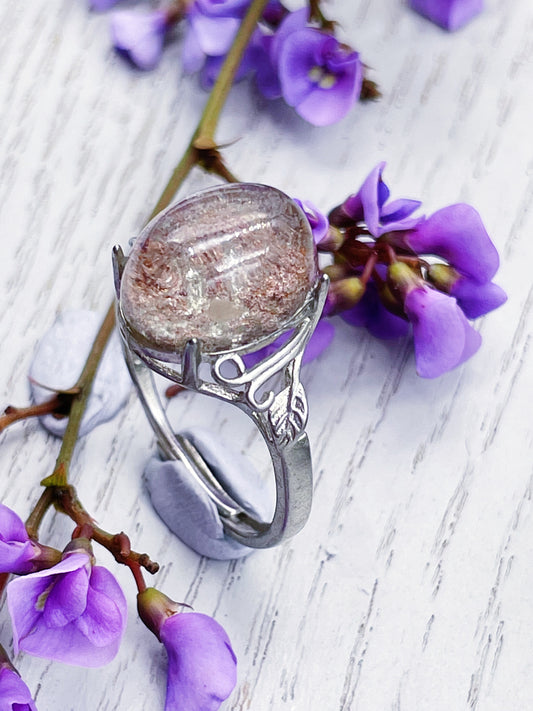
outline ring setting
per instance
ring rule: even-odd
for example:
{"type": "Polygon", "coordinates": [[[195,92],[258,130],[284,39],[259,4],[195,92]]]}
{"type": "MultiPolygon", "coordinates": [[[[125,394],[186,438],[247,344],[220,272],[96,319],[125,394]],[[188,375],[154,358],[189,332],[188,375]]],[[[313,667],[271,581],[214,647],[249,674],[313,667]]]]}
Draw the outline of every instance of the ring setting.
{"type": "Polygon", "coordinates": [[[273,546],[302,528],[311,510],[312,484],[310,449],[305,429],[308,413],[306,396],[299,375],[303,351],[319,319],[327,291],[327,279],[319,273],[310,225],[300,208],[285,193],[265,185],[238,183],[210,188],[165,209],[146,226],[136,240],[128,257],[116,246],[113,255],[118,322],[126,361],[144,408],[165,457],[179,459],[216,504],[226,534],[249,547],[260,548],[273,546]],[[272,461],[276,483],[276,504],[272,522],[256,520],[241,502],[228,493],[191,442],[173,432],[154,386],[153,373],[159,374],[191,390],[231,403],[249,415],[262,434],[272,461]],[[248,367],[246,356],[277,340],[284,333],[285,341],[269,356],[248,367]]]}

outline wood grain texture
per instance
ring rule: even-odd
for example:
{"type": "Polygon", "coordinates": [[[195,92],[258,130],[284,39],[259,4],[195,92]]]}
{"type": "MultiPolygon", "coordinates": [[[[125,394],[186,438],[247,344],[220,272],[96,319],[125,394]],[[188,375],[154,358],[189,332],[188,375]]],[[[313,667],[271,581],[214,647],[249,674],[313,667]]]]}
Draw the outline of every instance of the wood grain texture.
{"type": "MultiPolygon", "coordinates": [[[[238,711],[451,711],[526,711],[533,704],[533,575],[531,368],[533,223],[533,144],[531,137],[533,62],[533,8],[530,0],[486,0],[486,12],[463,30],[450,36],[409,11],[400,0],[331,0],[326,9],[341,21],[343,35],[360,51],[384,93],[381,102],[359,107],[335,127],[319,129],[306,125],[287,106],[262,100],[246,83],[234,88],[218,133],[233,171],[242,179],[272,184],[327,210],[356,188],[378,160],[387,160],[386,178],[396,196],[421,197],[428,213],[453,202],[468,201],[478,209],[503,258],[498,281],[509,293],[509,304],[478,324],[485,344],[472,361],[433,382],[416,377],[410,344],[382,343],[339,322],[333,347],[303,373],[311,410],[309,429],[315,465],[315,506],[304,532],[283,546],[232,563],[203,560],[173,537],[152,510],[142,483],[143,466],[153,448],[153,438],[135,395],[118,417],[80,441],[73,476],[83,501],[105,528],[128,531],[135,547],[163,563],[155,582],[166,593],[216,617],[228,630],[239,659],[239,686],[223,708],[238,711]]],[[[161,68],[150,74],[131,72],[109,48],[107,15],[89,14],[82,0],[3,0],[0,9],[2,72],[0,80],[0,222],[2,237],[1,402],[24,405],[28,397],[26,375],[36,342],[61,309],[84,307],[105,311],[112,294],[110,249],[138,232],[188,139],[206,98],[194,79],[180,73],[179,42],[168,47],[161,68]]],[[[116,573],[129,597],[130,618],[120,655],[104,670],[77,669],[21,655],[16,663],[37,699],[39,710],[106,711],[163,708],[166,655],[136,617],[130,577],[103,552],[98,558],[116,573]]],[[[0,437],[2,500],[25,516],[36,498],[40,479],[51,471],[59,445],[32,421],[11,428],[0,437]]],[[[258,436],[238,414],[190,393],[170,403],[174,422],[208,425],[242,449],[268,473],[258,436]]],[[[43,540],[62,547],[71,530],[67,520],[50,515],[43,528],[43,540]]],[[[5,604],[0,617],[0,641],[8,647],[11,633],[5,604]]],[[[184,193],[209,182],[195,173],[184,193]]]]}

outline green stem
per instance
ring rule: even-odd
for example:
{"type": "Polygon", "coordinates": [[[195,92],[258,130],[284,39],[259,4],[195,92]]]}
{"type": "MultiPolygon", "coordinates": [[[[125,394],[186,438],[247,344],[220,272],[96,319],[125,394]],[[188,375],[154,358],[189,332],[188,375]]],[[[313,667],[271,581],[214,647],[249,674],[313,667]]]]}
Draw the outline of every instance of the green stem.
{"type": "Polygon", "coordinates": [[[40,482],[45,486],[63,486],[67,485],[70,465],[78,436],[82,418],[84,414],[97,370],[104,350],[115,325],[114,304],[112,304],[107,313],[96,337],[82,372],[75,387],[79,389],[79,394],[74,397],[70,410],[68,423],[63,438],[62,443],[53,474],[40,482]]]}
{"type": "Polygon", "coordinates": [[[196,144],[198,148],[214,147],[214,136],[220,115],[225,103],[246,48],[258,22],[262,15],[268,0],[253,0],[230,49],[206,105],[198,126],[196,144]]]}
{"type": "MultiPolygon", "coordinates": [[[[150,215],[150,219],[168,206],[179,188],[195,165],[202,165],[207,170],[217,174],[227,181],[233,182],[237,180],[225,166],[217,151],[214,136],[218,122],[236,73],[247,45],[268,0],[253,0],[236,36],[208,99],[204,110],[187,148],[175,169],[150,215]]],[[[80,392],[74,395],[67,426],[53,473],[41,482],[46,488],[27,521],[27,526],[33,537],[37,538],[38,529],[46,511],[56,500],[56,495],[68,485],[69,470],[81,423],[97,370],[106,345],[115,325],[115,312],[113,303],[109,309],[94,342],[81,375],[76,385],[80,392]]]]}
{"type": "Polygon", "coordinates": [[[54,489],[50,487],[44,488],[44,490],[25,523],[26,530],[30,538],[37,540],[39,527],[48,509],[54,502],[54,489]]]}
{"type": "MultiPolygon", "coordinates": [[[[222,110],[225,104],[243,55],[258,21],[261,17],[268,0],[254,0],[242,22],[233,44],[229,51],[216,81],[212,89],[199,122],[181,159],[172,174],[153,210],[150,215],[151,219],[170,204],[174,196],[194,166],[200,164],[206,153],[209,154],[217,148],[214,136],[222,110]]],[[[223,172],[210,168],[225,179],[223,172]]],[[[232,177],[229,182],[237,182],[233,175],[232,177]]]]}

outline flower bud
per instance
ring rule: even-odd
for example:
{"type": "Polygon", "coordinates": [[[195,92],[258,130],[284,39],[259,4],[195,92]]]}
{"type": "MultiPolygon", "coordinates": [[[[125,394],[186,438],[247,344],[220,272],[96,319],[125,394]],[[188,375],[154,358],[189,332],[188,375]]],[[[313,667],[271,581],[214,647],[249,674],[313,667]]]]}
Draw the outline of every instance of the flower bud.
{"type": "Polygon", "coordinates": [[[430,266],[428,270],[428,281],[434,285],[438,289],[446,293],[450,293],[455,283],[460,276],[456,270],[448,264],[438,263],[430,266]]]}
{"type": "Polygon", "coordinates": [[[337,206],[330,211],[328,218],[330,225],[340,228],[345,228],[356,224],[356,220],[345,210],[344,203],[337,206]]]}
{"type": "Polygon", "coordinates": [[[137,607],[139,616],[147,628],[160,640],[160,630],[163,624],[169,617],[178,612],[182,606],[172,600],[164,594],[153,587],[150,587],[137,594],[137,607]]]}
{"type": "Polygon", "coordinates": [[[322,272],[328,276],[331,282],[335,282],[345,278],[349,276],[352,272],[348,263],[343,261],[341,262],[336,262],[327,266],[322,269],[322,272]]]}
{"type": "Polygon", "coordinates": [[[422,286],[424,282],[408,265],[399,261],[390,265],[388,271],[388,283],[393,294],[397,293],[403,297],[415,288],[422,286]]]}
{"type": "Polygon", "coordinates": [[[61,552],[53,548],[43,545],[36,541],[30,539],[23,522],[16,513],[4,505],[0,503],[0,573],[26,574],[52,567],[61,560],[61,552]]]}
{"type": "Polygon", "coordinates": [[[0,644],[0,708],[5,709],[16,709],[22,711],[37,711],[34,701],[28,688],[11,662],[3,647],[0,644]]]}
{"type": "Polygon", "coordinates": [[[332,282],[329,289],[324,310],[325,316],[331,316],[340,312],[351,308],[359,302],[365,292],[366,286],[358,276],[352,276],[332,282]]]}
{"type": "Polygon", "coordinates": [[[168,657],[167,689],[165,711],[176,711],[180,709],[198,709],[198,711],[216,711],[224,700],[230,695],[236,683],[236,658],[229,639],[223,628],[212,618],[204,614],[192,612],[179,612],[181,605],[170,600],[167,596],[153,588],[148,588],[138,594],[137,599],[139,615],[147,627],[155,634],[165,647],[168,657]]]}
{"type": "Polygon", "coordinates": [[[405,319],[405,312],[403,306],[402,301],[397,298],[398,295],[393,292],[390,286],[387,282],[384,282],[377,287],[379,298],[381,302],[389,312],[404,319],[405,319]]]}
{"type": "Polygon", "coordinates": [[[317,244],[317,248],[319,251],[334,252],[340,249],[344,243],[346,236],[338,227],[330,225],[326,234],[317,244]]]}
{"type": "Polygon", "coordinates": [[[79,537],[71,540],[63,550],[62,558],[65,558],[69,554],[81,552],[87,554],[91,565],[96,563],[91,542],[87,537],[79,537]]]}

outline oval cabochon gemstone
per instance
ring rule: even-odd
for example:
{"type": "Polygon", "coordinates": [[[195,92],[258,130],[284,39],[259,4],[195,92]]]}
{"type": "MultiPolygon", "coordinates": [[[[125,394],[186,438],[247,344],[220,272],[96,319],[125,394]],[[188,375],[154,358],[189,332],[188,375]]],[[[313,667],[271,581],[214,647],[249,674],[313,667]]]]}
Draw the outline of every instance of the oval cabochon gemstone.
{"type": "Polygon", "coordinates": [[[230,184],[203,191],[167,209],[151,221],[136,240],[123,273],[120,288],[120,306],[125,322],[138,342],[166,360],[175,360],[189,339],[197,338],[201,343],[203,352],[214,353],[250,346],[283,328],[305,303],[319,275],[311,230],[304,213],[287,195],[271,187],[254,184],[230,184]]]}

